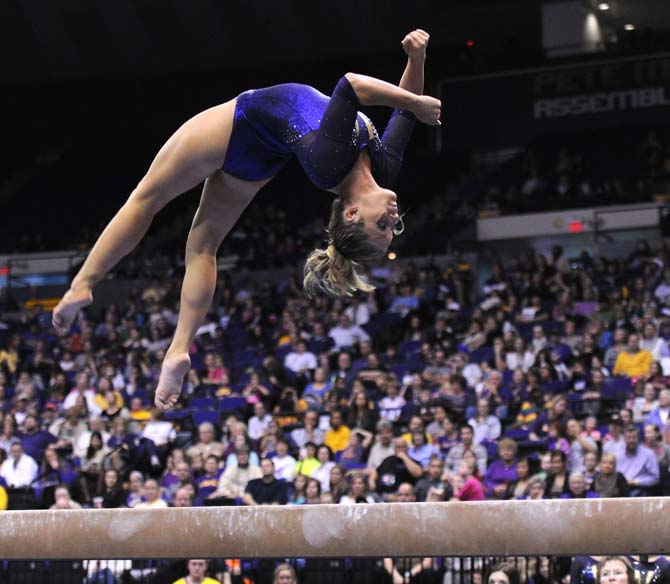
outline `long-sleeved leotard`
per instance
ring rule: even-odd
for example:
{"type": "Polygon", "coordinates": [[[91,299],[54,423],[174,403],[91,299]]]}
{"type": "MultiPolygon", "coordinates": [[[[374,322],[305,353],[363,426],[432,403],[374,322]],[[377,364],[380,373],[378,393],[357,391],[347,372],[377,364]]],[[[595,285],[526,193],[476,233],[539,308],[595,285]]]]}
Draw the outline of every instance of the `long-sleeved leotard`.
{"type": "Polygon", "coordinates": [[[400,168],[404,150],[409,140],[416,121],[412,113],[395,109],[381,139],[368,117],[358,111],[360,104],[348,80],[342,76],[330,98],[310,86],[298,84],[283,84],[242,93],[237,97],[234,123],[223,170],[239,178],[247,180],[261,180],[273,177],[292,155],[296,155],[311,181],[318,187],[325,190],[333,188],[340,183],[352,168],[362,149],[368,148],[373,176],[381,187],[392,187],[400,168]]]}

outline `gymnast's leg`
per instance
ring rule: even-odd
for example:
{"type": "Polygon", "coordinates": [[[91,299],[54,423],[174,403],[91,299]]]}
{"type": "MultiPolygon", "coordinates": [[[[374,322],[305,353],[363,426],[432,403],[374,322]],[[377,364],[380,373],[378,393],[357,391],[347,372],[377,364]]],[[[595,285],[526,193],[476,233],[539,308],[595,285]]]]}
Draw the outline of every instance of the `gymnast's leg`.
{"type": "Polygon", "coordinates": [[[211,304],[216,284],[217,272],[216,253],[221,243],[257,192],[269,180],[257,181],[244,181],[220,171],[206,180],[200,204],[190,230],[186,246],[186,270],[182,286],[179,318],[174,336],[163,363],[154,401],[158,408],[165,409],[173,407],[178,399],[184,377],[190,366],[188,350],[198,328],[204,320],[211,304]]]}
{"type": "Polygon", "coordinates": [[[156,156],[147,173],[118,212],[103,231],[67,292],[53,313],[53,326],[60,335],[67,333],[79,310],[92,302],[92,288],[115,266],[117,262],[135,248],[148,229],[155,214],[174,198],[197,185],[223,165],[228,143],[232,129],[235,101],[233,100],[202,112],[189,120],[172,135],[156,156]]]}

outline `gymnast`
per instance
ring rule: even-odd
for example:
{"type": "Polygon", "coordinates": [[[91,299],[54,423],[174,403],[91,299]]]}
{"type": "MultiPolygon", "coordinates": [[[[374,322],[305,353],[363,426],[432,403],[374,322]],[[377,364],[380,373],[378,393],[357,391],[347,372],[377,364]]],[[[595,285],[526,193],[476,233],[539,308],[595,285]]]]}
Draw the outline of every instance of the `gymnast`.
{"type": "Polygon", "coordinates": [[[383,255],[394,236],[403,230],[395,193],[387,188],[393,185],[416,119],[430,125],[440,125],[441,101],[423,94],[425,58],[429,35],[419,28],[405,36],[401,44],[408,58],[399,87],[361,74],[348,73],[339,80],[330,99],[308,85],[286,84],[244,92],[230,101],[201,112],[181,126],[162,147],[143,178],[101,234],[70,287],[53,312],[53,326],[60,335],[67,334],[79,310],[92,302],[92,289],[125,256],[135,248],[148,229],[154,216],[171,200],[204,181],[202,196],[187,239],[179,318],[174,337],[164,359],[154,401],[159,409],[168,409],[176,405],[184,376],[191,365],[187,349],[208,311],[216,288],[216,250],[259,190],[273,178],[292,155],[296,155],[311,181],[318,187],[337,195],[332,205],[326,249],[316,249],[308,256],[304,271],[304,288],[307,295],[351,296],[356,290],[367,292],[374,289],[357,270],[358,263],[383,255]],[[381,138],[368,118],[357,110],[362,106],[387,106],[395,109],[381,138]]]}

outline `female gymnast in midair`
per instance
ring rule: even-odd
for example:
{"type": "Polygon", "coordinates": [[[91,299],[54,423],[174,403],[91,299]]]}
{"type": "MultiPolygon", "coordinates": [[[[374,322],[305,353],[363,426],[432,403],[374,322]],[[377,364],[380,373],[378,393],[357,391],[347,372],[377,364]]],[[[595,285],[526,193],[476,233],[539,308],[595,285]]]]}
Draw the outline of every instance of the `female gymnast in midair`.
{"type": "Polygon", "coordinates": [[[156,407],[167,410],[176,404],[184,377],[190,366],[188,347],[209,309],[216,286],[216,251],[257,192],[274,177],[294,153],[314,185],[335,194],[328,227],[327,249],[315,249],[305,261],[304,291],[311,296],[319,293],[340,296],[373,289],[357,271],[359,262],[381,256],[402,228],[395,193],[388,189],[394,182],[416,119],[431,126],[440,124],[441,101],[423,94],[425,58],[429,35],[419,28],[405,36],[401,45],[409,58],[399,86],[350,72],[340,79],[330,99],[307,85],[286,84],[244,92],[234,99],[200,113],[182,125],[160,150],[144,177],[100,236],[53,315],[53,326],[61,336],[67,333],[79,310],[92,302],[92,288],[141,241],[157,212],[173,199],[204,181],[202,196],[188,236],[178,324],[163,363],[155,395],[156,407]],[[360,106],[387,106],[395,109],[381,139],[369,119],[358,111],[360,106]]]}

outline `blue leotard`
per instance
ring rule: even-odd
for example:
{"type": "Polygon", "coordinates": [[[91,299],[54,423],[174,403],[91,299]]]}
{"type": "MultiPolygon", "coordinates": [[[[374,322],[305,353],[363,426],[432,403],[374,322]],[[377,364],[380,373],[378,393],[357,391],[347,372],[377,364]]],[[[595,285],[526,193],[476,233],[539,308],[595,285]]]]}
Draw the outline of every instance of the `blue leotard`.
{"type": "Polygon", "coordinates": [[[346,77],[341,77],[330,99],[310,86],[298,84],[283,84],[242,93],[237,97],[233,128],[223,170],[239,178],[247,180],[261,180],[273,177],[292,155],[296,155],[311,181],[319,188],[326,190],[338,185],[351,169],[363,147],[368,149],[373,177],[383,187],[392,187],[400,168],[404,149],[408,142],[416,120],[412,113],[400,110],[394,111],[381,139],[368,117],[359,112],[360,104],[346,77]]]}

